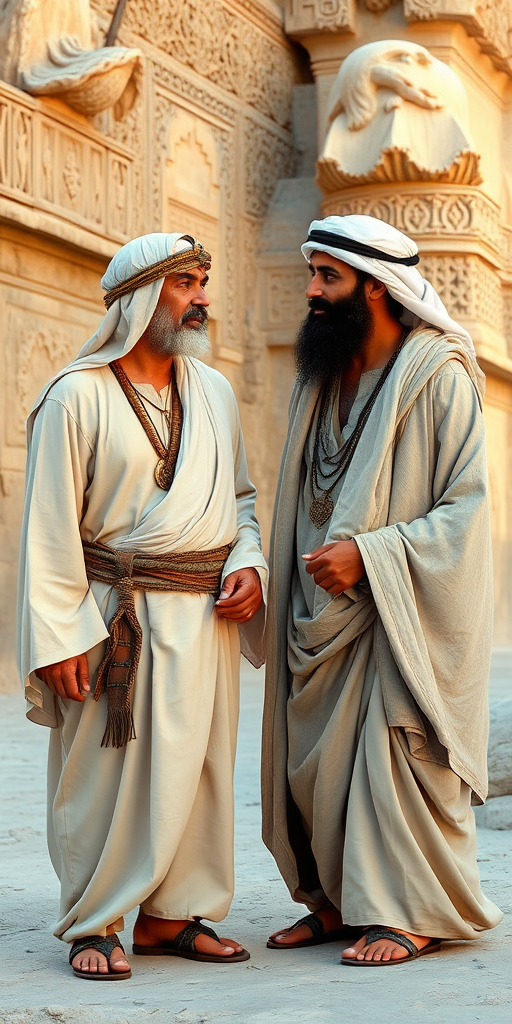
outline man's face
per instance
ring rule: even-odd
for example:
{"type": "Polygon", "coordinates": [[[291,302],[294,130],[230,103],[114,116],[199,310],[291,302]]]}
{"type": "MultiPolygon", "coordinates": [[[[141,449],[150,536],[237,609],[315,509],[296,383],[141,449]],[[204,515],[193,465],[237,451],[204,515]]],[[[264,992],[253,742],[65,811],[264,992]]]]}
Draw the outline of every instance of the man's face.
{"type": "Polygon", "coordinates": [[[200,356],[205,354],[209,347],[207,329],[209,300],[204,289],[208,282],[208,277],[202,268],[198,267],[188,271],[169,275],[164,279],[157,306],[145,334],[153,351],[167,355],[179,355],[200,356]]]}
{"type": "Polygon", "coordinates": [[[310,310],[299,330],[295,348],[299,382],[304,385],[311,383],[322,386],[333,386],[338,380],[342,372],[349,367],[356,356],[361,353],[373,330],[373,315],[366,297],[365,278],[347,264],[326,253],[314,252],[310,261],[311,282],[306,293],[310,310]]]}

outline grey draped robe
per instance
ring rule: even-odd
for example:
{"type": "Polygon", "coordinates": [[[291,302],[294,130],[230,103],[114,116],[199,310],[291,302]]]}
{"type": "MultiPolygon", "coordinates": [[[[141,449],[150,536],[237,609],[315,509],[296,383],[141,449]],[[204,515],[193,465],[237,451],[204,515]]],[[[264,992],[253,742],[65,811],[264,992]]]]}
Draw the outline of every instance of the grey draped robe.
{"type": "MultiPolygon", "coordinates": [[[[501,919],[500,911],[483,896],[479,886],[471,792],[481,801],[486,794],[487,684],[491,639],[492,585],[485,449],[481,406],[472,365],[457,339],[423,327],[411,333],[374,407],[351,464],[337,490],[335,508],[326,530],[316,532],[308,523],[310,462],[318,395],[311,387],[294,394],[278,493],[271,550],[273,572],[267,631],[267,670],[263,751],[263,835],[294,898],[314,910],[331,900],[350,925],[382,924],[429,936],[472,938],[501,919]],[[367,573],[361,583],[336,598],[326,593],[307,576],[301,554],[320,544],[354,537],[360,549],[367,573]]],[[[373,380],[364,377],[343,437],[349,437],[373,380]]]]}

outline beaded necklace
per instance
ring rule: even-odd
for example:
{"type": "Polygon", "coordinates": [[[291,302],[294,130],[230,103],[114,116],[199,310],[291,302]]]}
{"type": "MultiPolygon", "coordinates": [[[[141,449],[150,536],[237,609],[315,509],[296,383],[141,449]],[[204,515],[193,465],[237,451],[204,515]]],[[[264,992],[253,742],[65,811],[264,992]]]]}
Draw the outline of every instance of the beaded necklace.
{"type": "Polygon", "coordinates": [[[328,435],[326,417],[330,404],[331,390],[326,390],[322,396],[315,433],[310,478],[311,500],[309,517],[314,526],[319,530],[330,518],[334,509],[332,493],[339,481],[350,465],[363,431],[380,392],[396,361],[405,339],[404,334],[397,348],[387,363],[363,408],[360,413],[354,430],[350,436],[335,453],[328,453],[328,435]],[[333,479],[327,488],[321,489],[319,482],[319,475],[326,481],[333,479]],[[321,450],[325,461],[333,469],[327,470],[322,467],[321,450]]]}

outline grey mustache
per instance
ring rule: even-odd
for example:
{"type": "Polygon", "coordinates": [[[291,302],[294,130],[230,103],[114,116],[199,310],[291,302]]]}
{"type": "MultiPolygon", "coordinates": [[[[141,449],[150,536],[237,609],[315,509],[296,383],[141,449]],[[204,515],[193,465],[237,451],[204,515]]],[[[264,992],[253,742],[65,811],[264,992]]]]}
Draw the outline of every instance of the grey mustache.
{"type": "Polygon", "coordinates": [[[187,320],[192,319],[201,319],[204,324],[208,318],[208,311],[203,307],[198,307],[185,311],[181,318],[181,323],[183,323],[187,320]]]}

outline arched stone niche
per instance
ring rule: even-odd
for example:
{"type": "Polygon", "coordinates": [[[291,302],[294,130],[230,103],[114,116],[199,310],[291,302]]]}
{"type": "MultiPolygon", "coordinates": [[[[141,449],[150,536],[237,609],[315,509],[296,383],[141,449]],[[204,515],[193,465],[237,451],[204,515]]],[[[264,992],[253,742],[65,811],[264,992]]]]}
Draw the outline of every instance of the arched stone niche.
{"type": "Polygon", "coordinates": [[[218,155],[214,128],[207,121],[184,109],[175,107],[170,118],[167,157],[164,168],[163,201],[163,219],[162,230],[188,233],[199,239],[212,256],[212,266],[209,276],[208,294],[210,299],[210,332],[213,351],[218,342],[222,316],[220,285],[220,269],[222,260],[220,224],[221,212],[221,187],[218,155]]]}

